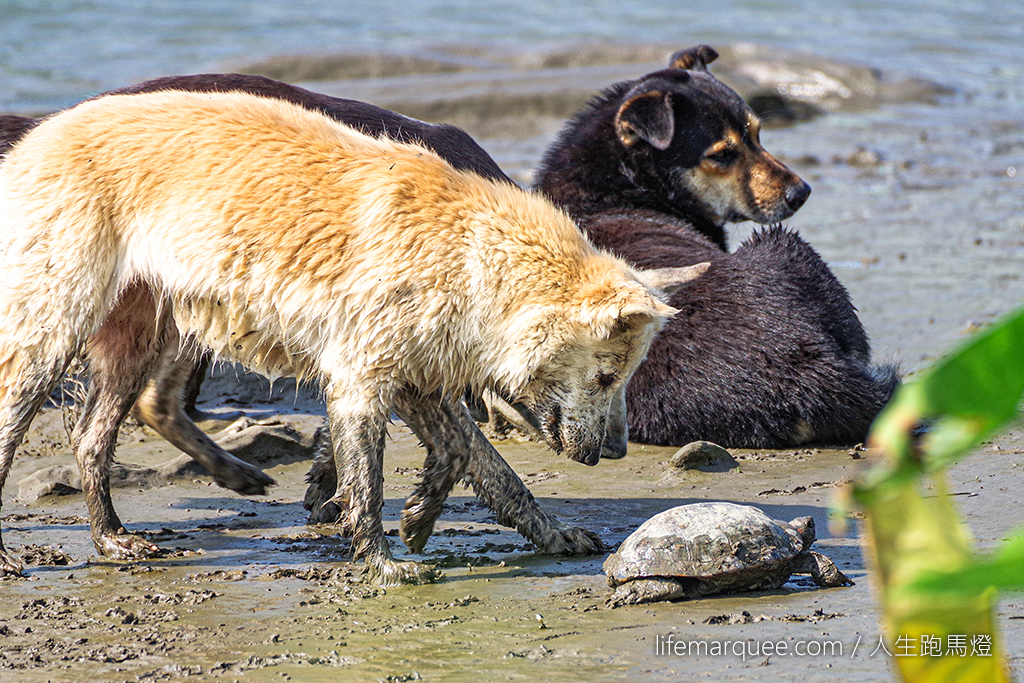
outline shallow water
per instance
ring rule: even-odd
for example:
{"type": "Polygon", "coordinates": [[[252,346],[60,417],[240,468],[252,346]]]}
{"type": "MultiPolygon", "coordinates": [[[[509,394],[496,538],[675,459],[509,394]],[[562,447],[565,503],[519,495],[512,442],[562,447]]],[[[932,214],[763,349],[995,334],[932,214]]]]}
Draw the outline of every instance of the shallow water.
{"type": "Polygon", "coordinates": [[[1024,63],[1019,37],[1024,34],[1024,5],[1000,0],[910,0],[898,3],[869,0],[840,0],[827,6],[808,0],[722,2],[699,0],[681,5],[670,0],[648,0],[633,3],[593,0],[583,3],[446,1],[324,3],[313,0],[238,3],[231,0],[130,2],[123,0],[0,0],[0,110],[41,111],[64,107],[97,92],[160,75],[217,70],[283,53],[317,54],[358,51],[416,51],[440,42],[509,47],[522,52],[565,42],[714,43],[746,41],[819,53],[835,59],[906,71],[948,83],[997,106],[1001,98],[1021,103],[1024,63]]]}

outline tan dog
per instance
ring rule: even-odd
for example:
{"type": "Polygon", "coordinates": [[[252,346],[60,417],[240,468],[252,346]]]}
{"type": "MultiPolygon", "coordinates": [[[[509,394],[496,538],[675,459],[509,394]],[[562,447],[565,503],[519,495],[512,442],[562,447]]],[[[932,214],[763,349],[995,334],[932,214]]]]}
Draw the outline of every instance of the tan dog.
{"type": "MultiPolygon", "coordinates": [[[[6,267],[0,283],[0,486],[35,412],[82,344],[93,334],[109,374],[133,376],[138,389],[115,418],[114,431],[145,382],[147,369],[176,327],[197,343],[270,376],[285,374],[321,381],[327,398],[329,419],[355,551],[383,583],[432,580],[432,569],[393,560],[382,530],[382,457],[386,422],[391,409],[411,395],[450,395],[494,385],[525,402],[539,416],[548,445],[585,464],[598,462],[610,401],[637,366],[662,321],[673,313],[650,290],[692,279],[689,268],[645,275],[591,246],[566,215],[535,195],[452,168],[426,148],[371,138],[296,105],[242,94],[159,93],[100,98],[44,121],[17,144],[0,169],[0,251],[6,267]]],[[[90,506],[105,482],[112,448],[80,434],[76,449],[90,506]]],[[[21,570],[0,544],[0,571],[21,570]]],[[[123,534],[116,519],[104,522],[123,534]]]]}

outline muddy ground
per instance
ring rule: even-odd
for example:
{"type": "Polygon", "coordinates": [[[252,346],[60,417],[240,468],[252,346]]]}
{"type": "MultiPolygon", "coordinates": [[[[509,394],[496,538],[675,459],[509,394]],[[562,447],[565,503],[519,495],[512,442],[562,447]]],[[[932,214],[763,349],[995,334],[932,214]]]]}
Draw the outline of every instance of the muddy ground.
{"type": "MultiPolygon", "coordinates": [[[[378,590],[360,581],[360,565],[348,562],[349,544],[323,527],[307,527],[301,502],[308,463],[300,446],[262,464],[279,483],[269,495],[247,499],[217,488],[207,477],[181,465],[178,451],[137,425],[124,429],[118,460],[138,467],[113,499],[130,531],[148,534],[167,554],[144,563],[118,564],[94,556],[81,494],[48,495],[30,504],[16,499],[19,481],[43,467],[73,464],[59,407],[38,417],[4,491],[4,541],[27,561],[29,578],[0,582],[0,681],[354,680],[765,680],[782,681],[889,680],[891,659],[879,650],[879,623],[856,524],[844,538],[830,535],[827,512],[834,488],[864,467],[864,454],[850,448],[736,452],[738,471],[677,474],[667,464],[675,449],[632,445],[628,457],[589,468],[558,458],[540,444],[505,441],[496,445],[544,505],[567,521],[589,527],[613,547],[651,514],[688,501],[721,500],[755,504],[780,519],[812,514],[820,529],[818,545],[857,585],[820,591],[799,578],[774,591],[610,610],[602,558],[542,558],[514,531],[499,527],[468,490],[456,490],[422,559],[444,566],[445,580],[435,585],[378,590]],[[656,651],[668,636],[714,644],[741,641],[752,655],[673,655],[656,651]],[[764,644],[780,640],[808,655],[763,655],[764,644]]],[[[790,162],[815,188],[808,205],[790,221],[825,257],[851,291],[879,356],[915,371],[1021,300],[1020,263],[1024,250],[1020,178],[1007,170],[1024,148],[1024,125],[990,102],[971,105],[969,93],[939,104],[881,102],[844,109],[762,135],[767,148],[790,162]]],[[[555,85],[494,71],[493,82],[514,82],[515,98],[503,92],[491,99],[467,89],[466,102],[490,102],[505,112],[511,100],[541,103],[516,115],[518,127],[473,116],[462,122],[515,178],[525,181],[564,117],[564,82],[593,86],[648,70],[645,62],[624,67],[549,64],[555,85]]],[[[952,470],[951,486],[981,546],[991,546],[1021,522],[1019,491],[1024,490],[1024,430],[1013,430],[952,470]]],[[[323,411],[317,400],[279,385],[274,394],[249,380],[239,387],[230,369],[205,389],[203,428],[217,434],[240,416],[279,420],[292,428],[295,443],[307,442],[323,411]]],[[[406,428],[396,422],[386,451],[386,522],[391,530],[422,465],[423,452],[406,428]]],[[[1024,663],[1024,597],[1003,599],[999,619],[1011,665],[1018,674],[1024,663]]],[[[408,96],[409,75],[396,75],[357,90],[353,82],[305,84],[323,91],[389,104],[382,94],[392,85],[408,96]]],[[[430,75],[431,91],[456,90],[470,75],[430,75]]],[[[747,227],[732,230],[737,244],[747,227]]]]}
{"type": "MultiPolygon", "coordinates": [[[[116,563],[97,557],[91,546],[82,494],[44,497],[39,503],[5,505],[5,541],[29,562],[28,579],[7,579],[0,587],[0,681],[300,680],[483,680],[525,680],[541,675],[553,680],[834,680],[837,668],[852,680],[885,680],[890,662],[877,648],[880,629],[854,518],[850,536],[833,537],[828,529],[830,495],[865,464],[862,450],[809,448],[780,451],[734,451],[741,467],[727,472],[674,471],[667,462],[676,449],[634,445],[627,458],[590,468],[559,459],[539,443],[504,441],[498,447],[542,502],[564,520],[591,528],[614,546],[647,517],[671,506],[708,499],[754,503],[781,520],[811,514],[820,529],[818,545],[857,585],[822,591],[800,576],[776,591],[611,609],[599,558],[539,557],[519,534],[499,526],[468,490],[456,490],[424,555],[409,557],[443,566],[445,579],[436,585],[377,589],[361,581],[361,566],[348,561],[349,544],[327,527],[307,527],[301,502],[308,461],[298,457],[265,464],[278,483],[269,496],[245,499],[217,488],[208,477],[189,472],[153,489],[140,482],[113,491],[123,521],[164,548],[165,556],[140,563],[116,563]],[[744,641],[747,655],[674,655],[655,652],[670,634],[677,640],[744,641]],[[778,640],[811,655],[765,656],[758,649],[778,640]]],[[[1024,480],[1024,438],[1015,433],[985,447],[1009,457],[982,460],[955,470],[952,487],[982,541],[991,543],[1012,526],[1012,517],[991,512],[1012,509],[1024,480]]],[[[213,397],[200,406],[218,417],[201,423],[212,432],[229,426],[239,413],[280,422],[307,436],[321,419],[316,403],[282,388],[272,403],[256,402],[261,390],[213,397]]],[[[413,434],[396,423],[386,453],[388,528],[394,529],[401,506],[419,474],[423,454],[413,434]]],[[[12,483],[41,467],[68,462],[60,408],[42,414],[14,469],[12,483]]],[[[120,450],[120,461],[154,469],[179,453],[145,428],[128,426],[120,450]]],[[[1014,666],[1020,666],[1024,633],[1024,599],[1003,602],[1000,620],[1014,666]]]]}

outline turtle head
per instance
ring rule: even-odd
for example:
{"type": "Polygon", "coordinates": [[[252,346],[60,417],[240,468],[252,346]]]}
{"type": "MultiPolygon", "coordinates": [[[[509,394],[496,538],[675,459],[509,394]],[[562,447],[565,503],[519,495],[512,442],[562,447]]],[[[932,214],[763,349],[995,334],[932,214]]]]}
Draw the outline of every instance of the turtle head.
{"type": "Polygon", "coordinates": [[[816,538],[815,525],[813,518],[809,516],[796,518],[789,523],[797,532],[803,541],[803,551],[809,550],[816,538]]]}

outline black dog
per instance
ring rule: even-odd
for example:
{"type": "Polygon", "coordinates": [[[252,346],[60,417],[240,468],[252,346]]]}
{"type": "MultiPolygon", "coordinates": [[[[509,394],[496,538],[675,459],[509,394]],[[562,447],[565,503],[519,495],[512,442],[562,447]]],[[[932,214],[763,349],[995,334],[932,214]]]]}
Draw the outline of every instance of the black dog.
{"type": "Polygon", "coordinates": [[[632,441],[678,446],[702,438],[730,447],[784,447],[807,443],[850,444],[863,441],[873,420],[894,391],[899,379],[896,367],[871,365],[869,341],[846,292],[816,252],[796,234],[775,226],[757,232],[733,254],[727,253],[724,222],[748,220],[774,225],[800,208],[811,192],[804,181],[760,147],[758,119],[738,95],[707,72],[706,65],[718,56],[710,47],[702,46],[673,54],[669,68],[606,89],[569,123],[544,157],[535,187],[565,208],[596,243],[645,268],[708,261],[713,265],[700,281],[674,297],[670,304],[682,311],[670,320],[627,387],[628,424],[632,441]]]}

